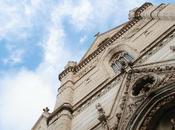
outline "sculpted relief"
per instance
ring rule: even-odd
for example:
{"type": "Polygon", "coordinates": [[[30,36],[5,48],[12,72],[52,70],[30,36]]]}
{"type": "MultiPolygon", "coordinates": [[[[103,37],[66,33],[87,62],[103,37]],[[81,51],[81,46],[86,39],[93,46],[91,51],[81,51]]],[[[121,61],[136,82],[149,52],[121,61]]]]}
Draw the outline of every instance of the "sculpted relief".
{"type": "Polygon", "coordinates": [[[166,130],[172,130],[175,128],[174,125],[174,120],[175,96],[174,97],[175,89],[175,73],[174,75],[175,68],[173,64],[169,65],[163,66],[144,67],[146,68],[135,69],[131,70],[133,72],[129,72],[128,77],[129,82],[128,81],[125,83],[129,83],[126,87],[125,85],[125,90],[124,95],[122,99],[124,99],[122,103],[122,114],[119,129],[124,130],[166,130]],[[155,125],[151,123],[156,121],[155,125]],[[139,126],[140,122],[142,122],[141,125],[140,124],[139,126]],[[135,122],[135,124],[132,123],[135,122]]]}

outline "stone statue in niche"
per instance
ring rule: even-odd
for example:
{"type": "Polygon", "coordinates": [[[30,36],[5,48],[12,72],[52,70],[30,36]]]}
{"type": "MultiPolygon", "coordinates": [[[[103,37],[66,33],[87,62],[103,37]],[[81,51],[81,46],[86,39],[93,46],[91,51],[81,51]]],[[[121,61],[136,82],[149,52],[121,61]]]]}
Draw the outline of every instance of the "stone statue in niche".
{"type": "Polygon", "coordinates": [[[98,112],[98,119],[102,125],[102,126],[108,130],[109,130],[109,128],[106,115],[105,116],[105,112],[100,103],[99,102],[96,106],[96,108],[98,112]]]}
{"type": "Polygon", "coordinates": [[[99,102],[96,106],[97,112],[98,110],[98,116],[99,114],[98,119],[101,123],[102,122],[106,120],[105,112],[102,107],[100,103],[99,102]]]}

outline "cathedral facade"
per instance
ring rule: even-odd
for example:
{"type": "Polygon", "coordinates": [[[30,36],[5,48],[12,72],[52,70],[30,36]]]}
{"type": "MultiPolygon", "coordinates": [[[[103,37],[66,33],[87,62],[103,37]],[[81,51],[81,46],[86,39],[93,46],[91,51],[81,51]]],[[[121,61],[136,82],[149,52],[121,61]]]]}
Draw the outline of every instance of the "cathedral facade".
{"type": "Polygon", "coordinates": [[[101,34],[97,34],[94,42],[79,63],[71,61],[66,65],[62,73],[59,74],[59,78],[61,85],[58,89],[58,94],[53,112],[49,112],[48,108],[43,109],[43,113],[33,127],[32,130],[175,130],[175,5],[171,4],[160,4],[159,6],[155,6],[150,3],[144,3],[141,7],[133,9],[129,13],[129,21],[115,28],[101,34]]]}

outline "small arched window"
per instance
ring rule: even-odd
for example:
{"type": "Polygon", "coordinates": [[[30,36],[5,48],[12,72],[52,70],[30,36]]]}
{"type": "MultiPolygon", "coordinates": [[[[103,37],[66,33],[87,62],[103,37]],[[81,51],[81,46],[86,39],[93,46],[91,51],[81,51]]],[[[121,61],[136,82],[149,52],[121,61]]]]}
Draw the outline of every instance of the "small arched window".
{"type": "Polygon", "coordinates": [[[126,52],[120,52],[116,54],[112,57],[111,64],[111,66],[115,73],[119,72],[123,72],[126,67],[132,65],[133,59],[133,57],[126,52]]]}

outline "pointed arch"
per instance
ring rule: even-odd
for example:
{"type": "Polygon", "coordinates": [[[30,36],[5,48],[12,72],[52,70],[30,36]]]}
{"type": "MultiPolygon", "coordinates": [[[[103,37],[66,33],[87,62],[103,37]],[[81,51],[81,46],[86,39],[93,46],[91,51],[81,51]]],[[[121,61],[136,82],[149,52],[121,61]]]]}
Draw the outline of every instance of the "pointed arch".
{"type": "Polygon", "coordinates": [[[156,123],[160,122],[160,120],[158,120],[158,117],[162,117],[164,116],[162,112],[163,111],[166,109],[167,110],[171,110],[169,109],[175,108],[175,82],[173,82],[163,87],[159,88],[151,93],[150,94],[140,106],[135,112],[132,116],[129,122],[128,122],[126,130],[150,130],[157,127],[155,123],[154,123],[156,120],[156,123]],[[160,115],[161,114],[163,115],[160,115]]]}

